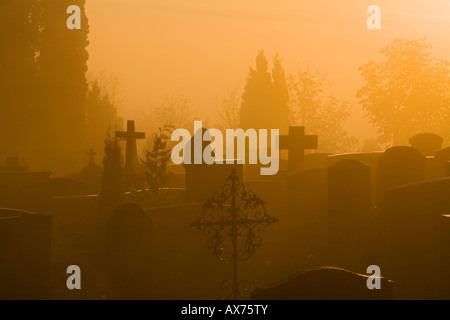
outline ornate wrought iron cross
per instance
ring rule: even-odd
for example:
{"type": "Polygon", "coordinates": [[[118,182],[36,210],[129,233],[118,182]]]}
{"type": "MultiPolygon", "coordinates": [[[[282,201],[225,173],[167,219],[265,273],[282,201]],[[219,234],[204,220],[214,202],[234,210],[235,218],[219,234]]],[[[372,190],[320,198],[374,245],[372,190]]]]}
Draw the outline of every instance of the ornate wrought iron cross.
{"type": "Polygon", "coordinates": [[[238,270],[237,265],[238,261],[244,261],[250,259],[257,248],[262,246],[262,240],[259,234],[272,224],[279,220],[272,217],[266,212],[264,201],[259,198],[253,191],[246,191],[244,185],[240,183],[234,168],[231,174],[227,180],[229,182],[224,185],[221,192],[217,192],[203,205],[203,216],[191,225],[201,231],[208,237],[207,244],[207,249],[213,249],[215,254],[223,263],[233,263],[233,281],[222,281],[221,288],[224,294],[223,298],[226,299],[233,297],[235,300],[239,298],[246,298],[250,288],[249,281],[238,281],[238,270]]]}

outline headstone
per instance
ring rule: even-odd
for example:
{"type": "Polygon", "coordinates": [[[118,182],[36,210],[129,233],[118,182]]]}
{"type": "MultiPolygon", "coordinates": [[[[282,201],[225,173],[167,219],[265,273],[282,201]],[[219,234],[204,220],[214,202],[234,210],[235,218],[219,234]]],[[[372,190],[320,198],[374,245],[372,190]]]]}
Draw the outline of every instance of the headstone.
{"type": "Polygon", "coordinates": [[[51,172],[36,172],[28,171],[28,168],[20,165],[17,157],[8,157],[6,166],[0,167],[0,207],[8,207],[31,211],[36,211],[41,205],[41,199],[36,196],[36,184],[46,181],[50,178],[51,172]]]}
{"type": "Polygon", "coordinates": [[[7,156],[6,165],[7,166],[4,166],[0,167],[0,171],[15,172],[21,172],[28,171],[28,167],[19,165],[19,161],[18,157],[12,156],[8,157],[7,156]]]}
{"type": "Polygon", "coordinates": [[[382,152],[369,152],[367,153],[351,153],[331,155],[328,158],[328,167],[333,165],[342,160],[355,160],[360,162],[365,165],[370,166],[371,170],[371,179],[372,203],[375,204],[377,197],[377,171],[378,161],[379,157],[384,153],[382,152]]]}
{"type": "MultiPolygon", "coordinates": [[[[205,163],[199,164],[194,164],[194,154],[192,151],[190,161],[184,160],[186,195],[186,201],[191,202],[206,202],[211,196],[211,190],[221,190],[223,183],[230,175],[233,169],[235,169],[238,177],[243,182],[243,165],[238,163],[235,159],[233,164],[227,164],[225,163],[221,164],[213,163],[211,166],[205,163]],[[188,161],[192,164],[187,164],[188,161]]],[[[197,131],[189,142],[191,145],[191,150],[194,150],[194,142],[198,135],[204,135],[207,131],[207,129],[203,128],[197,131]]],[[[203,141],[202,152],[208,147],[209,142],[203,141]]]]}
{"type": "Polygon", "coordinates": [[[41,300],[50,298],[51,249],[52,218],[50,216],[34,214],[27,212],[10,209],[0,209],[0,300],[41,300]]]}
{"type": "Polygon", "coordinates": [[[381,290],[369,290],[367,287],[368,276],[352,272],[347,270],[331,267],[316,267],[307,270],[301,271],[275,284],[256,289],[252,295],[252,300],[391,300],[394,298],[393,291],[393,282],[381,277],[381,290]]]}
{"type": "Polygon", "coordinates": [[[382,207],[384,196],[386,190],[407,184],[418,182],[426,179],[426,160],[417,149],[411,147],[397,146],[386,150],[384,154],[380,156],[378,160],[377,179],[378,189],[377,187],[378,205],[382,207]]]}
{"type": "Polygon", "coordinates": [[[292,174],[287,177],[287,202],[289,217],[285,218],[291,222],[285,227],[295,229],[296,239],[294,240],[297,244],[297,253],[304,255],[316,255],[322,252],[327,242],[327,170],[323,168],[318,168],[314,169],[308,169],[292,174]]]}
{"type": "Polygon", "coordinates": [[[450,160],[450,147],[449,147],[438,150],[436,150],[434,154],[435,169],[437,172],[436,176],[441,177],[446,177],[450,176],[450,164],[449,166],[450,160]]]}
{"type": "Polygon", "coordinates": [[[280,150],[288,150],[289,160],[289,171],[297,171],[303,169],[304,163],[304,153],[306,149],[318,149],[318,136],[314,135],[305,135],[305,127],[289,127],[289,134],[280,136],[280,150]]]}
{"type": "Polygon", "coordinates": [[[371,152],[367,153],[349,153],[329,155],[327,158],[327,162],[328,166],[331,166],[336,163],[342,160],[355,160],[373,168],[375,168],[378,162],[379,157],[384,153],[382,152],[371,152]]]}
{"type": "Polygon", "coordinates": [[[440,298],[444,300],[450,300],[450,215],[446,214],[441,216],[441,238],[440,236],[441,254],[440,283],[441,293],[440,298]]]}
{"type": "Polygon", "coordinates": [[[98,212],[99,201],[99,197],[95,195],[87,195],[83,196],[55,197],[51,199],[51,211],[48,213],[52,215],[53,221],[53,234],[60,242],[68,244],[73,248],[88,250],[94,250],[92,244],[94,236],[95,230],[101,222],[98,212]]]}
{"type": "Polygon", "coordinates": [[[152,232],[152,226],[151,219],[141,206],[135,203],[124,203],[119,205],[115,212],[108,222],[107,227],[107,264],[109,272],[109,279],[114,291],[113,297],[123,300],[136,299],[148,299],[152,297],[152,232]]]}
{"type": "Polygon", "coordinates": [[[304,167],[305,169],[316,168],[327,168],[328,164],[328,157],[332,154],[326,153],[309,153],[311,154],[306,154],[304,158],[304,167]]]}
{"type": "Polygon", "coordinates": [[[389,263],[385,269],[389,277],[396,282],[396,296],[400,299],[438,299],[440,295],[439,290],[441,282],[440,272],[441,260],[441,215],[450,212],[450,178],[441,179],[400,186],[387,191],[385,205],[383,211],[383,218],[388,240],[388,247],[384,248],[384,252],[388,252],[389,263]]]}
{"type": "Polygon", "coordinates": [[[441,149],[443,142],[443,138],[436,134],[430,133],[419,133],[410,138],[409,142],[411,146],[419,150],[423,156],[433,156],[435,151],[441,149]]]}
{"type": "Polygon", "coordinates": [[[154,276],[154,295],[155,299],[174,300],[192,300],[217,299],[220,293],[216,279],[228,279],[230,275],[229,265],[217,263],[217,258],[206,248],[204,235],[198,232],[190,226],[203,210],[203,203],[188,203],[190,204],[172,205],[150,208],[146,211],[150,214],[153,225],[153,251],[156,258],[152,266],[153,273],[158,276],[154,276]]]}
{"type": "Polygon", "coordinates": [[[365,268],[373,262],[369,261],[369,245],[371,237],[371,168],[355,160],[342,160],[328,168],[328,252],[329,264],[357,271],[363,272],[365,268]]]}
{"type": "Polygon", "coordinates": [[[124,172],[124,184],[127,189],[133,186],[135,187],[141,185],[143,178],[143,170],[142,166],[139,161],[137,153],[137,145],[136,141],[140,139],[145,139],[145,132],[136,132],[135,127],[135,123],[132,119],[127,122],[127,132],[116,132],[116,138],[121,139],[126,141],[126,152],[124,172]]]}
{"type": "Polygon", "coordinates": [[[76,196],[87,195],[87,190],[86,183],[79,181],[74,180],[67,178],[62,177],[60,178],[54,178],[41,182],[36,185],[37,191],[38,194],[43,197],[50,197],[76,196]]]}
{"type": "Polygon", "coordinates": [[[87,190],[88,194],[99,194],[101,190],[102,168],[96,164],[94,158],[96,154],[92,148],[87,154],[90,158],[88,165],[83,168],[81,172],[81,178],[86,182],[87,190]]]}

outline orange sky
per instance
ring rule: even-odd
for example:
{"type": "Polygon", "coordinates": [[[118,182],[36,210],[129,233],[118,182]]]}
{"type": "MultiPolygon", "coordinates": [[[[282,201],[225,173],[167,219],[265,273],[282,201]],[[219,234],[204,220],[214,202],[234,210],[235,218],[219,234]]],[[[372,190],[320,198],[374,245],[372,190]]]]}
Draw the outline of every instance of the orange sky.
{"type": "MultiPolygon", "coordinates": [[[[316,0],[312,1],[298,0],[87,0],[87,11],[90,21],[90,70],[113,72],[120,81],[120,112],[126,118],[137,118],[151,103],[160,101],[167,95],[181,92],[212,119],[214,115],[214,100],[217,95],[222,96],[239,84],[243,88],[248,71],[259,49],[264,49],[269,59],[278,52],[287,72],[294,72],[297,65],[307,63],[327,74],[333,85],[332,93],[342,99],[354,102],[354,96],[361,84],[358,68],[372,58],[377,58],[379,50],[395,38],[402,36],[409,39],[416,39],[427,35],[435,57],[450,59],[450,0],[316,0]],[[366,8],[373,3],[382,8],[382,30],[369,31],[366,26],[366,8]]],[[[355,104],[355,115],[347,128],[361,140],[373,135],[373,131],[360,119],[359,107],[355,104]]]]}

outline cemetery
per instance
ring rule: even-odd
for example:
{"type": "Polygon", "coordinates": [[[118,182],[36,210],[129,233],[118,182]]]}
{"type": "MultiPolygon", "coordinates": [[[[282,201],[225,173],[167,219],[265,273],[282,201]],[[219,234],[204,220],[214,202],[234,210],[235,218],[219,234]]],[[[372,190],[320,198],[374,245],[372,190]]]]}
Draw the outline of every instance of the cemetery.
{"type": "Polygon", "coordinates": [[[433,135],[418,136],[420,145],[392,147],[384,152],[343,154],[315,154],[304,149],[316,149],[321,137],[313,136],[305,143],[303,127],[291,127],[287,136],[280,137],[282,148],[288,149],[287,165],[273,178],[252,174],[252,168],[237,162],[221,165],[185,164],[182,170],[175,168],[185,179],[184,187],[160,189],[161,201],[158,205],[148,199],[148,190],[132,191],[132,184],[143,179],[143,166],[137,155],[137,140],[144,137],[135,131],[134,121],[128,121],[128,133],[118,132],[118,139],[125,138],[126,154],[123,171],[128,187],[113,199],[101,188],[102,170],[95,162],[95,152],[91,149],[87,154],[90,160],[79,176],[53,178],[51,172],[37,173],[18,165],[18,158],[10,157],[0,172],[2,191],[8,197],[1,197],[0,210],[1,257],[0,270],[3,285],[0,296],[6,299],[22,298],[67,299],[214,299],[218,298],[279,300],[312,299],[438,299],[449,297],[447,271],[449,251],[448,216],[450,209],[450,180],[447,169],[450,157],[433,135]],[[67,291],[64,285],[66,265],[78,265],[83,272],[83,290],[67,291]],[[381,268],[381,290],[368,290],[366,269],[373,264],[381,268]]]}
{"type": "MultiPolygon", "coordinates": [[[[162,300],[181,300],[163,311],[196,317],[251,314],[275,319],[292,317],[274,317],[271,301],[332,300],[450,300],[450,61],[450,50],[448,1],[398,0],[368,7],[357,0],[348,0],[344,6],[336,0],[310,1],[136,1],[124,0],[106,1],[78,0],[75,6],[70,0],[0,0],[0,30],[3,48],[0,52],[0,300],[149,300],[162,307],[162,300]]],[[[306,314],[295,301],[296,316],[306,314]]]]}

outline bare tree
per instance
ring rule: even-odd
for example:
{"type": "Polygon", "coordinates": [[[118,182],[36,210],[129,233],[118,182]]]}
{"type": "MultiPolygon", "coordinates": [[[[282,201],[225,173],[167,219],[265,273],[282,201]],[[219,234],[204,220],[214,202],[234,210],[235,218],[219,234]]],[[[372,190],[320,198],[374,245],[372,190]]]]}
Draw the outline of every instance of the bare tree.
{"type": "Polygon", "coordinates": [[[238,92],[240,91],[237,85],[233,90],[228,92],[224,98],[216,97],[215,102],[216,108],[218,115],[219,120],[216,126],[222,130],[229,129],[234,129],[239,128],[240,124],[240,119],[241,97],[238,92]]]}

